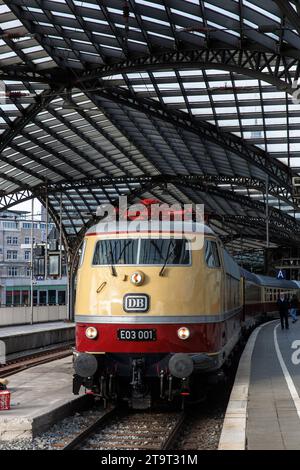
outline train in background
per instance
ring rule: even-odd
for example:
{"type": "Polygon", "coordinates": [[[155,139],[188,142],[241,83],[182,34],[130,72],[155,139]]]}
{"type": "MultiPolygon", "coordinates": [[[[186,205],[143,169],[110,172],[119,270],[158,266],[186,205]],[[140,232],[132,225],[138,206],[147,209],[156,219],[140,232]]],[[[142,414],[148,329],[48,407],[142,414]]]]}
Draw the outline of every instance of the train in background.
{"type": "Polygon", "coordinates": [[[197,397],[206,383],[212,383],[221,375],[224,368],[230,361],[245,329],[251,328],[261,316],[276,312],[276,300],[281,291],[291,295],[299,290],[298,284],[292,281],[283,281],[250,273],[240,268],[224,248],[220,240],[208,226],[195,223],[190,235],[186,233],[184,238],[175,236],[179,229],[176,222],[165,224],[162,220],[156,232],[149,232],[140,225],[140,231],[127,232],[128,226],[119,221],[113,231],[108,231],[106,222],[100,223],[88,230],[85,237],[77,279],[76,313],[76,348],[74,362],[73,392],[78,395],[81,385],[104,400],[124,399],[134,408],[148,408],[154,398],[170,401],[183,397],[197,397]],[[189,244],[196,233],[204,237],[202,249],[191,250],[189,244]]]}
{"type": "Polygon", "coordinates": [[[277,301],[282,291],[290,300],[295,293],[298,296],[300,292],[300,282],[291,280],[278,279],[274,277],[260,275],[252,273],[240,267],[241,276],[241,280],[243,288],[243,314],[244,326],[248,328],[253,325],[253,323],[263,316],[277,315],[278,313],[277,301]]]}

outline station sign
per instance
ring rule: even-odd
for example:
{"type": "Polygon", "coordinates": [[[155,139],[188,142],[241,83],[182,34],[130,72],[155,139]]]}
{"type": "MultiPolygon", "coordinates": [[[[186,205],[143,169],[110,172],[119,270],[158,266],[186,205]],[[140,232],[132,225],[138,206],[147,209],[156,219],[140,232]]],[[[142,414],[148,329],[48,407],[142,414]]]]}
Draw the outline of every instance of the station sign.
{"type": "Polygon", "coordinates": [[[277,272],[277,279],[281,280],[285,280],[286,278],[286,271],[281,269],[277,272]]]}

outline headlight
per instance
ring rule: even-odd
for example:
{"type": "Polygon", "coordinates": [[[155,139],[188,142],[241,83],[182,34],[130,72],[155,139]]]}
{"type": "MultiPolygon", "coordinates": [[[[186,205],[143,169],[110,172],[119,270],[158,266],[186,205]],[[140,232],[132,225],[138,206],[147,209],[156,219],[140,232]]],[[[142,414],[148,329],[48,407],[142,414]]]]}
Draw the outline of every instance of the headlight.
{"type": "Polygon", "coordinates": [[[189,338],[190,334],[190,330],[186,327],[182,327],[178,329],[177,334],[180,339],[185,340],[189,338]]]}
{"type": "Polygon", "coordinates": [[[98,332],[96,328],[94,327],[88,327],[85,332],[86,337],[90,339],[96,339],[97,335],[98,337],[98,332]]]}

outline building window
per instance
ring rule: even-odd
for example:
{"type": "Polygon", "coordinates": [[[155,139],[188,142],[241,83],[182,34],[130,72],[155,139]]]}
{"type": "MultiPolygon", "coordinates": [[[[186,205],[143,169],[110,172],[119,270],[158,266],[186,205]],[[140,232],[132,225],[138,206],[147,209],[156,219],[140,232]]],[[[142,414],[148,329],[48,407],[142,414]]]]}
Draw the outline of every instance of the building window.
{"type": "Polygon", "coordinates": [[[66,291],[62,290],[64,291],[58,291],[58,304],[61,305],[65,305],[66,303],[66,291]]]}
{"type": "Polygon", "coordinates": [[[11,306],[13,303],[13,293],[10,291],[6,291],[6,304],[7,306],[11,306]]]}
{"type": "Polygon", "coordinates": [[[30,254],[31,256],[31,252],[26,250],[24,253],[24,257],[25,261],[29,261],[31,257],[30,254]]]}
{"type": "Polygon", "coordinates": [[[56,303],[56,290],[53,290],[49,289],[48,294],[48,304],[51,305],[55,305],[56,303]]]}
{"type": "Polygon", "coordinates": [[[3,228],[10,229],[18,229],[18,223],[16,222],[5,221],[4,223],[3,221],[3,228]]]}
{"type": "MultiPolygon", "coordinates": [[[[31,238],[29,237],[24,237],[24,244],[28,245],[31,244],[31,238]]],[[[35,237],[33,237],[33,243],[35,243],[35,237]]]]}
{"type": "Polygon", "coordinates": [[[39,294],[39,305],[46,305],[47,303],[47,291],[40,291],[39,294]]]}
{"type": "Polygon", "coordinates": [[[18,256],[18,252],[14,250],[8,250],[7,253],[7,257],[6,255],[7,260],[17,260],[18,256]]]}
{"type": "Polygon", "coordinates": [[[9,237],[6,238],[7,244],[8,245],[18,245],[18,237],[7,236],[9,237]]]}
{"type": "MultiPolygon", "coordinates": [[[[26,229],[31,229],[32,223],[30,222],[23,222],[23,228],[26,229]]],[[[33,228],[37,228],[36,229],[38,228],[38,223],[33,223],[33,228]]]]}
{"type": "Polygon", "coordinates": [[[12,267],[8,267],[8,276],[10,277],[14,277],[18,276],[18,268],[14,266],[10,266],[12,267]]]}
{"type": "Polygon", "coordinates": [[[21,304],[24,305],[28,306],[29,304],[29,291],[27,290],[23,290],[21,293],[21,304]]]}

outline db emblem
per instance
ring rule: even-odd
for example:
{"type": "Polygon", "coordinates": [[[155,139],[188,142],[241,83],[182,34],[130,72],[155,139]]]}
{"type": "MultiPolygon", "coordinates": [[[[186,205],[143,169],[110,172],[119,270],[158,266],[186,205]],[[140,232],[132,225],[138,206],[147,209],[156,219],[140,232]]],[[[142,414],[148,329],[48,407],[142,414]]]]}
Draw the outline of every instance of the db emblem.
{"type": "Polygon", "coordinates": [[[146,294],[142,294],[138,295],[134,294],[128,294],[124,296],[123,305],[123,307],[125,312],[135,312],[144,313],[148,311],[149,309],[149,296],[146,294]]]}
{"type": "Polygon", "coordinates": [[[144,281],[144,275],[141,271],[137,271],[132,274],[130,280],[131,278],[131,283],[137,286],[142,285],[144,281]]]}

